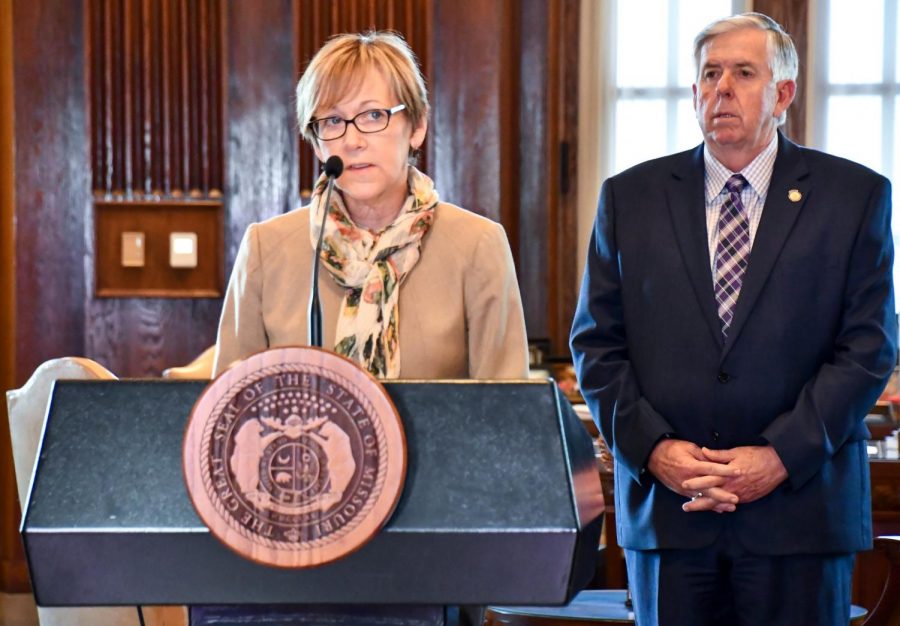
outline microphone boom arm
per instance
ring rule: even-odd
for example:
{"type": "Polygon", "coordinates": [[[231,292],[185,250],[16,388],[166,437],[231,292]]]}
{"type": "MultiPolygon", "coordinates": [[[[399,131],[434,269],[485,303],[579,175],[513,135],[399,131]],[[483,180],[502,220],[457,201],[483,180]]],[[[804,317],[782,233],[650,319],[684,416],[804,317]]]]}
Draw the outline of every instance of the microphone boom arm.
{"type": "Polygon", "coordinates": [[[322,311],[318,287],[319,261],[323,244],[325,226],[330,206],[330,199],[336,179],[341,175],[343,168],[343,163],[340,157],[332,156],[326,161],[324,169],[328,179],[325,202],[319,234],[312,261],[311,284],[307,319],[308,345],[314,347],[323,347],[322,330],[322,311]]]}

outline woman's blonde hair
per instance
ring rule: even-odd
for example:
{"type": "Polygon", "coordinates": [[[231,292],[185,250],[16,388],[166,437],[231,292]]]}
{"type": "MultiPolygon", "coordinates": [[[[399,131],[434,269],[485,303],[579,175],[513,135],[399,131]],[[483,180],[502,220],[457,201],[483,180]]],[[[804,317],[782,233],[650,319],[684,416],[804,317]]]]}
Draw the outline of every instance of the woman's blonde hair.
{"type": "Polygon", "coordinates": [[[316,110],[334,105],[353,91],[362,81],[366,73],[373,68],[381,71],[399,102],[407,106],[405,110],[414,129],[428,116],[429,108],[425,83],[415,56],[406,42],[399,34],[389,31],[368,31],[363,33],[341,34],[329,39],[310,61],[296,88],[296,110],[301,133],[305,140],[313,145],[317,140],[308,126],[316,110]]]}

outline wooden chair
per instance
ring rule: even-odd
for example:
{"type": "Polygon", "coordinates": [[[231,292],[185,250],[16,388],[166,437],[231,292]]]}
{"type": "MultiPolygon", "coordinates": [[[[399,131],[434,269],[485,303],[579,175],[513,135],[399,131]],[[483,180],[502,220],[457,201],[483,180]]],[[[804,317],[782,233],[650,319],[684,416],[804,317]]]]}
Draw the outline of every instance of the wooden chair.
{"type": "Polygon", "coordinates": [[[610,589],[621,589],[627,587],[627,579],[624,556],[622,550],[617,541],[616,530],[616,519],[614,489],[614,460],[604,440],[601,436],[586,406],[582,404],[573,406],[577,415],[594,442],[603,496],[604,509],[603,520],[603,536],[606,542],[597,558],[603,559],[604,582],[603,587],[610,589]]]}
{"type": "MultiPolygon", "coordinates": [[[[116,379],[115,375],[99,364],[91,360],[77,357],[68,357],[50,360],[40,365],[22,388],[6,392],[13,456],[20,505],[24,508],[35,464],[44,422],[48,408],[52,386],[56,380],[73,379],[116,379]]],[[[132,607],[105,607],[53,608],[37,607],[40,626],[77,626],[89,624],[93,626],[138,626],[137,611],[132,607]]]]}
{"type": "Polygon", "coordinates": [[[885,555],[889,562],[888,576],[878,602],[862,625],[867,626],[900,626],[900,536],[882,536],[875,539],[875,550],[885,555]]]}
{"type": "Polygon", "coordinates": [[[56,380],[71,379],[116,379],[115,375],[98,363],[89,359],[74,357],[52,359],[38,367],[28,381],[19,389],[7,391],[6,395],[16,478],[20,504],[24,506],[33,471],[45,417],[47,412],[52,385],[56,380]]]}
{"type": "MultiPolygon", "coordinates": [[[[89,359],[77,357],[64,357],[48,361],[39,366],[22,388],[6,392],[14,464],[20,505],[24,508],[36,460],[44,423],[48,410],[51,390],[56,380],[68,380],[117,379],[115,375],[98,363],[89,359]]],[[[37,607],[40,626],[139,626],[138,612],[135,607],[89,607],[59,608],[37,607]]],[[[142,607],[146,626],[185,626],[187,622],[186,612],[176,607],[142,607]]]]}

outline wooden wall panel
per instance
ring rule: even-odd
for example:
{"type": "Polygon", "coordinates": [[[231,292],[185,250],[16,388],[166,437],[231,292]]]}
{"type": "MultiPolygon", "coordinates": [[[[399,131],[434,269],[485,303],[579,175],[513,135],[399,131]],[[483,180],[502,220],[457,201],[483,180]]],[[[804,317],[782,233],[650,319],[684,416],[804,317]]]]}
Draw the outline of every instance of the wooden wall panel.
{"type": "MultiPolygon", "coordinates": [[[[13,92],[13,48],[12,3],[0,1],[0,347],[0,391],[13,388],[15,384],[15,357],[14,218],[15,196],[13,92]]],[[[20,537],[18,532],[19,508],[16,496],[16,484],[10,442],[5,398],[0,397],[0,495],[0,558],[0,591],[23,591],[28,589],[27,572],[20,537]]]]}
{"type": "MultiPolygon", "coordinates": [[[[225,150],[224,145],[225,56],[223,3],[213,0],[84,0],[87,80],[91,143],[92,187],[95,198],[141,202],[165,199],[188,202],[206,198],[221,199],[224,187],[225,150]]],[[[84,328],[85,354],[99,361],[119,376],[155,376],[168,367],[187,363],[214,342],[221,301],[217,298],[153,300],[93,298],[93,264],[98,262],[95,248],[93,214],[87,214],[86,263],[82,280],[87,284],[84,328]]]]}
{"type": "Polygon", "coordinates": [[[500,218],[508,230],[516,258],[529,338],[549,340],[550,356],[568,357],[568,335],[575,306],[576,248],[576,187],[575,180],[577,144],[578,0],[564,0],[548,3],[541,0],[520,0],[509,17],[519,29],[509,39],[508,44],[514,46],[512,55],[505,60],[502,72],[514,76],[501,90],[518,96],[505,106],[503,115],[517,116],[517,126],[507,126],[501,134],[503,142],[515,150],[500,157],[516,168],[502,188],[511,192],[512,201],[500,218]]]}
{"type": "MultiPolygon", "coordinates": [[[[220,300],[152,302],[101,302],[91,298],[93,246],[90,206],[92,182],[104,193],[144,193],[148,189],[182,196],[200,188],[205,194],[221,187],[221,166],[207,168],[206,177],[198,159],[156,158],[152,146],[176,143],[209,156],[210,139],[219,133],[208,120],[220,114],[199,98],[196,116],[206,110],[206,121],[195,119],[193,127],[209,127],[185,143],[192,127],[185,116],[174,120],[164,115],[165,107],[142,101],[140,96],[147,93],[177,55],[170,54],[144,72],[147,46],[177,18],[173,3],[158,4],[159,29],[148,4],[128,1],[108,1],[101,6],[96,2],[74,3],[61,0],[15,3],[17,190],[17,320],[17,345],[16,380],[20,385],[41,362],[59,355],[84,355],[94,358],[121,376],[158,375],[163,368],[188,361],[213,342],[220,300]],[[84,42],[101,17],[104,24],[130,24],[130,29],[105,27],[110,36],[88,50],[84,42]],[[158,117],[168,131],[147,140],[147,125],[158,117]],[[103,59],[123,59],[118,69],[103,66],[103,59]],[[102,81],[104,91],[86,89],[86,65],[90,86],[102,81]],[[103,119],[101,124],[87,125],[89,111],[103,119]],[[169,166],[169,177],[154,178],[153,171],[165,173],[169,166]],[[88,52],[100,49],[106,57],[100,58],[88,52]],[[93,138],[95,151],[90,151],[89,138],[93,138]],[[117,54],[126,47],[131,54],[117,54]]],[[[222,64],[218,59],[206,67],[191,61],[197,85],[203,85],[203,71],[211,73],[222,64]]],[[[220,47],[220,29],[207,28],[206,44],[220,47]]],[[[188,3],[178,3],[183,18],[189,19],[188,3]]],[[[194,3],[195,21],[201,19],[203,5],[194,3]]],[[[192,82],[183,77],[179,81],[182,87],[192,82]]],[[[221,21],[213,9],[210,19],[221,21]]]]}
{"type": "MultiPolygon", "coordinates": [[[[229,272],[246,225],[298,207],[295,123],[293,113],[293,87],[295,79],[291,0],[273,0],[261,3],[209,3],[221,9],[222,59],[209,54],[210,64],[219,64],[227,77],[221,108],[222,132],[221,160],[224,169],[222,185],[226,202],[225,251],[226,276],[229,272]]],[[[165,367],[186,362],[213,342],[221,304],[220,298],[191,301],[161,301],[146,300],[92,301],[88,302],[86,338],[89,354],[121,375],[156,375],[165,367]]],[[[158,109],[163,131],[157,134],[162,144],[164,179],[172,181],[164,193],[197,196],[196,185],[183,183],[196,174],[178,146],[191,145],[189,116],[202,110],[202,102],[195,108],[184,105],[190,82],[176,77],[173,68],[190,48],[183,22],[201,18],[202,4],[196,5],[197,16],[187,11],[185,2],[166,2],[159,7],[160,37],[170,42],[163,52],[159,71],[170,79],[162,82],[162,91],[169,94],[158,109]]],[[[218,45],[214,35],[209,36],[210,45],[218,45]]],[[[197,65],[195,51],[193,59],[189,66],[197,65]]],[[[210,169],[217,159],[209,158],[210,169]]]]}
{"type": "MultiPolygon", "coordinates": [[[[426,80],[426,87],[431,88],[432,56],[431,49],[433,0],[333,0],[325,4],[319,0],[294,0],[294,27],[296,38],[295,52],[296,82],[318,49],[333,35],[348,32],[360,32],[368,30],[393,30],[402,35],[416,54],[426,80]]],[[[300,146],[299,169],[301,197],[306,200],[320,171],[320,167],[311,148],[302,141],[300,146]]],[[[430,134],[418,164],[427,173],[431,146],[430,134]]]]}
{"type": "Polygon", "coordinates": [[[149,196],[203,198],[221,196],[223,185],[223,85],[222,4],[214,0],[85,0],[91,119],[92,183],[95,194],[118,197],[149,196]]]}
{"type": "Polygon", "coordinates": [[[292,0],[266,0],[266,2],[232,2],[227,4],[227,29],[229,78],[226,104],[228,133],[226,177],[226,277],[230,274],[237,248],[248,224],[287,212],[299,206],[297,187],[297,126],[294,113],[294,90],[295,80],[292,0]]]}
{"type": "Polygon", "coordinates": [[[215,333],[222,302],[217,299],[98,299],[87,302],[85,312],[88,322],[85,332],[87,356],[100,362],[121,377],[157,377],[168,367],[186,364],[215,342],[215,333]]]}
{"type": "Polygon", "coordinates": [[[812,78],[808,73],[809,9],[809,0],[753,0],[753,10],[768,15],[781,24],[784,29],[793,37],[799,59],[798,89],[795,99],[789,110],[787,121],[783,128],[786,135],[794,141],[801,144],[806,143],[806,108],[808,85],[806,80],[812,78]]]}
{"type": "MultiPolygon", "coordinates": [[[[14,361],[14,372],[7,372],[4,389],[21,386],[40,363],[56,356],[85,353],[83,333],[85,285],[83,275],[85,213],[90,201],[87,139],[83,89],[84,85],[81,5],[63,0],[41,3],[25,0],[4,3],[3,27],[12,24],[12,55],[2,57],[12,73],[12,90],[14,159],[6,172],[15,171],[14,181],[9,188],[3,185],[5,199],[14,198],[14,238],[5,237],[3,245],[13,244],[14,265],[6,266],[7,247],[1,256],[5,268],[15,268],[11,283],[3,281],[4,290],[13,289],[11,318],[16,325],[8,344],[14,347],[5,357],[14,361]]],[[[3,588],[10,590],[27,588],[27,576],[15,525],[8,526],[10,506],[17,510],[15,488],[4,492],[3,539],[1,543],[3,588]]],[[[3,454],[4,465],[11,458],[3,454]]]]}
{"type": "MultiPolygon", "coordinates": [[[[549,262],[550,239],[539,234],[551,232],[553,207],[547,202],[553,200],[552,192],[558,185],[558,156],[549,117],[555,104],[554,89],[542,80],[521,80],[519,120],[520,118],[520,142],[517,156],[521,167],[519,233],[519,240],[524,247],[519,256],[519,281],[523,288],[523,301],[529,338],[549,338],[549,320],[550,314],[546,285],[553,271],[549,262]]],[[[522,9],[521,44],[521,63],[528,75],[557,75],[552,66],[550,34],[546,25],[547,15],[547,4],[538,0],[524,2],[522,9]]]]}
{"type": "Polygon", "coordinates": [[[577,256],[577,194],[578,114],[579,36],[580,0],[561,0],[548,6],[554,14],[550,20],[553,51],[550,58],[556,74],[550,82],[555,105],[550,116],[559,171],[555,186],[551,191],[550,206],[550,235],[551,241],[548,261],[553,269],[550,278],[542,284],[547,289],[550,312],[548,334],[551,340],[551,353],[557,356],[570,358],[568,339],[577,301],[577,280],[579,260],[577,256]]]}
{"type": "Polygon", "coordinates": [[[511,1],[462,0],[454,3],[440,2],[436,4],[433,49],[432,132],[434,144],[431,172],[442,198],[503,223],[513,240],[517,231],[516,224],[503,221],[504,216],[511,217],[516,207],[517,191],[518,122],[516,102],[517,96],[511,89],[515,68],[511,66],[511,58],[516,45],[518,21],[511,1]]]}
{"type": "Polygon", "coordinates": [[[16,385],[22,384],[39,364],[53,357],[84,354],[85,254],[85,218],[90,205],[90,172],[84,85],[84,60],[82,8],[80,4],[62,0],[35,2],[31,0],[15,0],[13,4],[16,168],[16,385]]]}

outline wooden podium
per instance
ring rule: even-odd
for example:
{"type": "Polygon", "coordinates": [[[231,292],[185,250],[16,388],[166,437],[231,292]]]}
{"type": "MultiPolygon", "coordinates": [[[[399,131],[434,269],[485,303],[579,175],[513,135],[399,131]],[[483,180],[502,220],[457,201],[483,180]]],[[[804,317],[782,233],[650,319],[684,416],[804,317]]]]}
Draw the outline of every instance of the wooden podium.
{"type": "Polygon", "coordinates": [[[191,381],[59,381],[53,392],[22,527],[36,600],[41,606],[207,604],[431,605],[564,604],[590,580],[594,570],[602,513],[600,485],[591,442],[571,408],[552,382],[508,381],[391,382],[385,385],[403,420],[408,448],[407,476],[399,504],[383,529],[365,546],[341,560],[310,569],[289,571],[260,565],[239,556],[214,539],[191,507],[182,478],[181,443],[190,409],[206,383],[191,381]]]}

